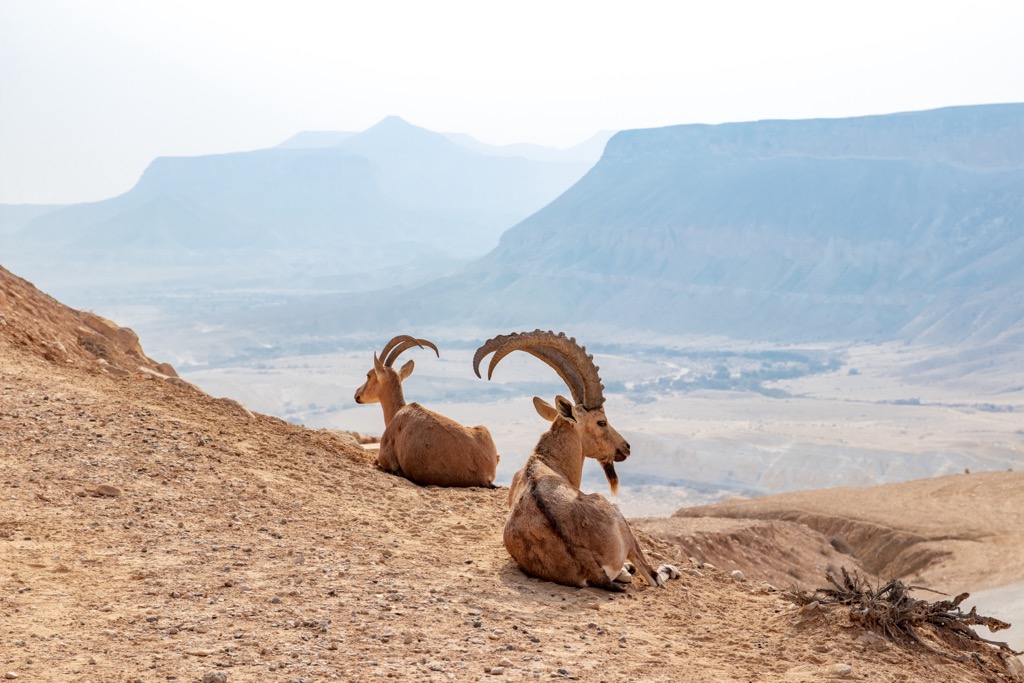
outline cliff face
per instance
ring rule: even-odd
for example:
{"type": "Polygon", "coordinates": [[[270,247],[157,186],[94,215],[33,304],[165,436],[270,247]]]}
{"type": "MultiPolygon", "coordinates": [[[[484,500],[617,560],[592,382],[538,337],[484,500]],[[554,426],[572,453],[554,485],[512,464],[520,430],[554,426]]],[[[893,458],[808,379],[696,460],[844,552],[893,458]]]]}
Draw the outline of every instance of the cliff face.
{"type": "Polygon", "coordinates": [[[483,322],[555,325],[573,322],[681,333],[708,333],[755,339],[879,339],[908,338],[945,343],[973,339],[980,343],[1022,334],[1024,272],[1017,266],[1024,255],[1024,105],[994,105],[841,120],[777,121],[625,131],[614,136],[597,166],[557,200],[505,233],[497,249],[455,279],[428,288],[441,307],[470,312],[483,322]],[[473,301],[456,300],[466,290],[485,295],[473,301]]]}

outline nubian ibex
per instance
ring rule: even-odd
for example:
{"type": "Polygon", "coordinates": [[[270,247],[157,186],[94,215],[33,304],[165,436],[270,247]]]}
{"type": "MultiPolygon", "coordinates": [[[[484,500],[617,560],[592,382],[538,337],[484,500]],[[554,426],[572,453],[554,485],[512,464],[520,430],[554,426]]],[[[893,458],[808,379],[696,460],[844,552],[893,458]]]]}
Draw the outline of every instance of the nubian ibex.
{"type": "Polygon", "coordinates": [[[492,487],[499,458],[492,438],[486,426],[466,427],[445,416],[427,409],[415,402],[406,404],[401,382],[410,376],[415,365],[411,359],[396,371],[393,366],[397,358],[406,350],[415,347],[433,349],[439,358],[438,348],[432,342],[401,334],[388,342],[379,356],[374,352],[374,366],[367,374],[366,382],[356,390],[354,398],[358,404],[380,403],[383,409],[385,428],[381,438],[377,466],[384,470],[400,475],[418,484],[452,487],[492,487]]]}
{"type": "Polygon", "coordinates": [[[517,349],[533,355],[553,368],[572,391],[574,402],[558,395],[553,406],[536,397],[533,402],[539,414],[553,424],[541,437],[523,468],[515,476],[510,493],[510,513],[504,529],[504,546],[523,571],[538,578],[576,587],[594,586],[614,591],[624,591],[619,580],[627,557],[651,586],[663,586],[663,578],[648,562],[635,535],[617,508],[599,494],[584,494],[579,489],[585,455],[601,461],[614,491],[617,484],[613,463],[629,455],[629,444],[608,422],[603,406],[603,386],[592,358],[574,340],[563,335],[539,331],[501,335],[486,342],[474,355],[474,368],[479,376],[479,361],[493,352],[488,371],[489,379],[499,361],[517,349]]]}

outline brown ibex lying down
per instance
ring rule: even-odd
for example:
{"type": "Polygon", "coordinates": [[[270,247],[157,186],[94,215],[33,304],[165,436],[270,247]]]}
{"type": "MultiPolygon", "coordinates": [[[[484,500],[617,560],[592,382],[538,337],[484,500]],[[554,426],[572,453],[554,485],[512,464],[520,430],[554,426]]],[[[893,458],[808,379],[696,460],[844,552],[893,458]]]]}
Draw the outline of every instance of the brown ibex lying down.
{"type": "Polygon", "coordinates": [[[599,494],[584,494],[579,490],[585,454],[602,462],[614,488],[615,484],[613,463],[629,454],[629,445],[608,422],[603,407],[603,388],[592,358],[569,337],[539,330],[529,333],[502,335],[491,339],[478,350],[473,362],[479,376],[479,360],[493,352],[488,377],[501,359],[515,350],[528,352],[554,368],[572,391],[576,404],[558,395],[553,406],[536,397],[534,403],[540,415],[553,423],[541,437],[531,456],[515,477],[510,495],[510,514],[504,529],[504,546],[523,571],[532,576],[570,586],[593,586],[615,591],[625,590],[617,581],[627,557],[651,586],[663,586],[663,579],[648,562],[632,530],[617,508],[599,494]]]}
{"type": "Polygon", "coordinates": [[[354,398],[359,404],[380,403],[383,410],[385,426],[376,466],[420,484],[453,487],[492,487],[499,458],[492,437],[484,425],[469,428],[445,416],[429,410],[414,402],[406,404],[402,389],[402,381],[410,376],[415,365],[411,359],[397,371],[392,366],[401,353],[412,347],[429,347],[439,356],[438,348],[432,342],[400,334],[387,343],[379,356],[374,353],[374,366],[367,374],[366,382],[356,390],[354,398]]]}

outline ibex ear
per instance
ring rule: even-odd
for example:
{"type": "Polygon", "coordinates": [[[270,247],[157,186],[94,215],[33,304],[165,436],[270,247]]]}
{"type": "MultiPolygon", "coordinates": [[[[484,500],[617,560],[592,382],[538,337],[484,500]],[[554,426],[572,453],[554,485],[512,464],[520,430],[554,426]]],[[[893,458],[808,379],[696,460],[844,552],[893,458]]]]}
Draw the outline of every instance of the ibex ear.
{"type": "Polygon", "coordinates": [[[374,355],[374,370],[378,380],[383,381],[386,374],[384,365],[375,352],[374,355]]]}
{"type": "Polygon", "coordinates": [[[560,395],[555,397],[555,403],[558,414],[563,418],[572,423],[578,423],[578,418],[574,404],[564,397],[560,395]]]}
{"type": "Polygon", "coordinates": [[[404,381],[406,378],[412,374],[414,367],[414,360],[410,360],[402,366],[399,372],[400,379],[404,381]]]}
{"type": "Polygon", "coordinates": [[[558,412],[555,408],[539,397],[534,397],[533,402],[536,410],[541,417],[547,421],[552,422],[557,417],[558,412]]]}

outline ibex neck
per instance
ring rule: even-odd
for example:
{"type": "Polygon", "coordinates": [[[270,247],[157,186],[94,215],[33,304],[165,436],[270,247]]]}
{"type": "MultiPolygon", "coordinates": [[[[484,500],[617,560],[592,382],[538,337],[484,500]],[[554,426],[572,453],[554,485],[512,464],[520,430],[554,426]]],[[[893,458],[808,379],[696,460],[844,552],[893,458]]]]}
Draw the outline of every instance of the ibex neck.
{"type": "Polygon", "coordinates": [[[402,388],[400,382],[395,382],[394,386],[388,388],[381,396],[381,403],[383,411],[385,427],[389,424],[397,412],[406,405],[402,388]]]}
{"type": "Polygon", "coordinates": [[[545,464],[566,478],[574,487],[579,488],[581,481],[584,457],[582,451],[582,444],[577,430],[568,422],[559,419],[554,422],[550,429],[541,436],[536,449],[536,453],[545,464]]]}

